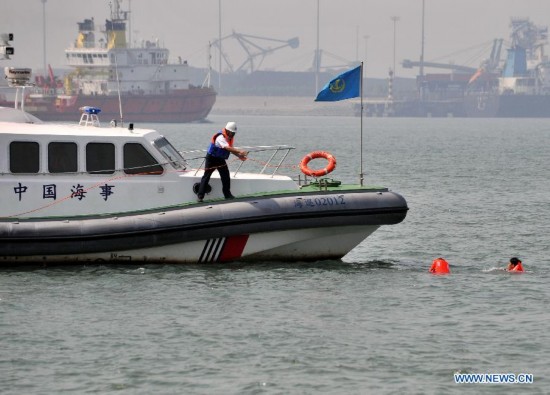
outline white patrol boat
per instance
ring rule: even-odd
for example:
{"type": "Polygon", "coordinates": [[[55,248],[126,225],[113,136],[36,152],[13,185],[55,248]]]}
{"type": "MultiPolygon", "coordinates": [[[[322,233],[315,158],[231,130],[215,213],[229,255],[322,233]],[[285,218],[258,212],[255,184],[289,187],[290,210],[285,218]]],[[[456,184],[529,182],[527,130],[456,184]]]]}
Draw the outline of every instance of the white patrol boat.
{"type": "MultiPolygon", "coordinates": [[[[79,125],[45,123],[19,109],[0,108],[0,148],[4,154],[0,156],[0,263],[154,262],[193,263],[271,260],[293,261],[341,258],[380,226],[399,223],[405,218],[408,209],[404,197],[385,188],[372,188],[319,181],[302,186],[288,176],[260,173],[231,172],[231,189],[236,199],[224,200],[217,171],[210,180],[210,192],[203,202],[197,202],[196,190],[203,173],[199,166],[192,168],[180,152],[159,131],[129,127],[99,127],[98,108],[84,108],[79,125]]],[[[252,155],[257,151],[271,149],[276,153],[286,151],[277,168],[292,146],[251,148],[252,155]]],[[[328,156],[333,166],[335,158],[328,156]]]]}

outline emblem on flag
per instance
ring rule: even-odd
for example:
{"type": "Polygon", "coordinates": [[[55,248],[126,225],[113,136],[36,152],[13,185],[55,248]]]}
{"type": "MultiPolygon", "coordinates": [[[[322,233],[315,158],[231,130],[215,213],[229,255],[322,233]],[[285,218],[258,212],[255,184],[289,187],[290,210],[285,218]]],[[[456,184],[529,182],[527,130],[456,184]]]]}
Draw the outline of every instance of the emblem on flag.
{"type": "Polygon", "coordinates": [[[362,75],[361,66],[359,66],[351,70],[345,72],[339,75],[326,84],[316,97],[315,101],[338,101],[360,96],[360,88],[362,75]]]}

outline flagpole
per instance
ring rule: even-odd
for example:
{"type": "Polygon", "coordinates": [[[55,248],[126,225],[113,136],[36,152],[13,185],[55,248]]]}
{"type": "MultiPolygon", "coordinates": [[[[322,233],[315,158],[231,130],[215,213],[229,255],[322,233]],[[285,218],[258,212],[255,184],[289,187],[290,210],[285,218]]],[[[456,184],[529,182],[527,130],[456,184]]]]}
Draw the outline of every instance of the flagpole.
{"type": "Polygon", "coordinates": [[[360,138],[360,172],[359,176],[360,180],[360,186],[363,186],[363,130],[363,113],[364,109],[363,100],[363,62],[360,62],[360,66],[357,66],[352,69],[340,74],[327,83],[319,93],[315,99],[315,101],[336,101],[359,97],[360,95],[360,105],[361,109],[360,114],[361,131],[360,138]]]}
{"type": "Polygon", "coordinates": [[[363,186],[364,177],[363,170],[363,62],[361,62],[360,83],[360,152],[360,175],[359,173],[360,181],[360,185],[363,186]]]}

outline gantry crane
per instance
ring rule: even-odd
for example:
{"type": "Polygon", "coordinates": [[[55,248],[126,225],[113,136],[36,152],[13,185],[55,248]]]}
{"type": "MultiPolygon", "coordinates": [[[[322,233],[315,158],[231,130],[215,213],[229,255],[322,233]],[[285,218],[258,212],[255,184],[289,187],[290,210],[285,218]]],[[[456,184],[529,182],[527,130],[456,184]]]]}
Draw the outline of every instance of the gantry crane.
{"type": "Polygon", "coordinates": [[[222,41],[229,39],[235,39],[247,54],[247,58],[239,67],[235,69],[229,59],[229,58],[222,48],[221,55],[230,71],[230,72],[241,71],[247,68],[251,73],[260,68],[266,56],[277,50],[287,47],[295,49],[299,46],[299,39],[295,37],[288,40],[283,40],[277,39],[244,34],[233,31],[231,34],[216,40],[211,43],[211,46],[215,46],[219,49],[222,41]],[[279,43],[279,45],[274,47],[263,47],[253,41],[256,40],[260,40],[266,42],[272,42],[279,43]],[[261,58],[257,62],[256,61],[257,58],[261,58]]]}

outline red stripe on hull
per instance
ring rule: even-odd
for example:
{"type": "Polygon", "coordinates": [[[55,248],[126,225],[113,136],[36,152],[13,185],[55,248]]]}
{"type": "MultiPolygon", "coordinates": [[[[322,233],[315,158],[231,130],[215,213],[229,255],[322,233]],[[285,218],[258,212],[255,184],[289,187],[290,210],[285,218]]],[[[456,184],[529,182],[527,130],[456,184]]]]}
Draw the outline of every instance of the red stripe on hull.
{"type": "Polygon", "coordinates": [[[247,242],[249,235],[239,235],[237,236],[233,236],[227,237],[225,241],[218,259],[218,262],[224,262],[236,259],[241,257],[247,242]]]}

